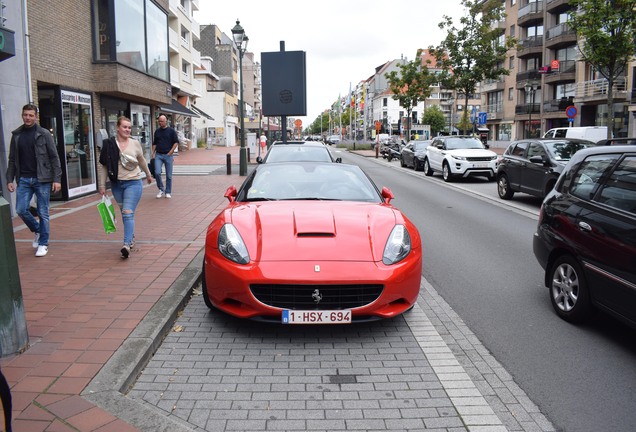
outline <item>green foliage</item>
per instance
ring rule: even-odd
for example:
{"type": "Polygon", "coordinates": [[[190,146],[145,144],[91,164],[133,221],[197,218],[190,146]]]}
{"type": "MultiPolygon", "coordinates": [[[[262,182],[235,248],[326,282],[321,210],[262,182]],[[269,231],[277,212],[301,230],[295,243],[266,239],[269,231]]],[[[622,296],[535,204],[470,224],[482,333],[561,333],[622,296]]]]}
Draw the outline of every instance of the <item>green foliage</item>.
{"type": "MultiPolygon", "coordinates": [[[[569,3],[577,13],[572,13],[569,23],[572,29],[576,32],[580,51],[584,60],[588,62],[604,77],[608,80],[608,106],[613,107],[613,90],[616,79],[623,76],[630,60],[636,53],[636,0],[570,0],[569,3]]],[[[614,109],[609,109],[610,117],[609,124],[614,126],[614,109]]],[[[612,129],[608,127],[608,138],[611,138],[612,129]]]]}
{"type": "Polygon", "coordinates": [[[438,106],[435,105],[426,109],[422,118],[422,123],[426,125],[430,125],[431,129],[431,136],[437,136],[439,132],[445,129],[446,125],[446,119],[444,114],[438,106]]]}
{"type": "Polygon", "coordinates": [[[466,131],[472,131],[473,125],[471,121],[470,122],[469,114],[467,110],[464,110],[461,116],[460,120],[455,126],[465,134],[468,132],[466,131]]]}
{"type": "Polygon", "coordinates": [[[439,27],[447,32],[446,38],[436,47],[429,48],[437,62],[436,66],[442,69],[440,79],[444,87],[454,90],[465,95],[465,106],[468,105],[469,96],[474,93],[478,83],[488,79],[495,80],[504,75],[508,75],[509,71],[503,67],[507,53],[516,43],[515,39],[503,36],[503,32],[496,24],[505,18],[504,3],[500,0],[461,0],[465,10],[465,14],[460,20],[461,28],[454,26],[452,18],[445,16],[439,27]]]}
{"type": "MultiPolygon", "coordinates": [[[[413,61],[403,63],[398,65],[400,72],[392,71],[384,75],[388,79],[389,88],[393,94],[392,99],[399,101],[399,105],[407,110],[407,116],[410,120],[412,109],[421,101],[423,101],[431,95],[433,85],[437,79],[429,70],[427,66],[422,64],[422,54],[423,50],[419,48],[413,61]]],[[[406,137],[410,136],[410,127],[408,127],[406,137]]]]}

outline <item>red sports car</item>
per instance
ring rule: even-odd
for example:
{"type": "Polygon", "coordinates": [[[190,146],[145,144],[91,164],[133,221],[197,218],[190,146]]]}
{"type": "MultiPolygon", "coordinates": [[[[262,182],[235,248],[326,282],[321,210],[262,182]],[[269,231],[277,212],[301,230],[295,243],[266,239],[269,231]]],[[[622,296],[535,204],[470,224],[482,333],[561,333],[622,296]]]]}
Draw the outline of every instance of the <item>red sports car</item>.
{"type": "Polygon", "coordinates": [[[321,323],[344,323],[394,317],[410,309],[416,301],[419,293],[422,265],[421,239],[418,230],[401,212],[390,204],[393,195],[387,187],[380,191],[359,167],[353,165],[311,162],[307,163],[275,163],[259,165],[247,178],[238,191],[232,186],[224,193],[231,203],[209,225],[206,238],[202,290],[206,305],[238,317],[294,324],[321,323]]]}

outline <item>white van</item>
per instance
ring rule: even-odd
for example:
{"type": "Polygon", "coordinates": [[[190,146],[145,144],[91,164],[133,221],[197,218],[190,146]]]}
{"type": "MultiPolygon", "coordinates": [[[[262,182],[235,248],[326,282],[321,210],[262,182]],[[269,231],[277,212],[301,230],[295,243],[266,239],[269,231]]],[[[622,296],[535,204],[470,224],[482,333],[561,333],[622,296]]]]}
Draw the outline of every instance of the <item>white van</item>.
{"type": "Polygon", "coordinates": [[[586,126],[582,127],[559,127],[548,130],[543,136],[545,138],[572,138],[588,140],[596,143],[607,138],[607,126],[586,126]]]}

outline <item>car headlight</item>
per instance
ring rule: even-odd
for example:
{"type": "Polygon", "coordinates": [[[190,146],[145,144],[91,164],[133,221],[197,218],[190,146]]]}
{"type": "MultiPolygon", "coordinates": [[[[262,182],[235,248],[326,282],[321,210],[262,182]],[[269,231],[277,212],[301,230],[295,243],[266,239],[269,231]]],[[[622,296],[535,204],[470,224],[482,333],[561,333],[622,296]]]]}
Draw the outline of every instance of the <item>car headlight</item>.
{"type": "Polygon", "coordinates": [[[382,260],[385,265],[390,265],[398,263],[406,257],[411,252],[411,241],[410,236],[404,225],[396,225],[389,236],[385,246],[382,260]]]}
{"type": "Polygon", "coordinates": [[[454,155],[451,155],[452,158],[458,160],[465,161],[466,159],[466,157],[454,155]]]}
{"type": "Polygon", "coordinates": [[[222,255],[230,260],[240,264],[245,264],[249,263],[250,259],[246,246],[237,229],[231,224],[226,224],[219,230],[218,243],[218,247],[219,251],[222,255]]]}

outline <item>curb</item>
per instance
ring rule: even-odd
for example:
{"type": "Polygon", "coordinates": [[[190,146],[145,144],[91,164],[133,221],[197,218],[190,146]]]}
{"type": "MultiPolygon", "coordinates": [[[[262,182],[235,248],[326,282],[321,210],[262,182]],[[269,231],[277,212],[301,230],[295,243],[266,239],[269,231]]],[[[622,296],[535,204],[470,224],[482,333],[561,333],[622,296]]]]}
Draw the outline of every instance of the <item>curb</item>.
{"type": "Polygon", "coordinates": [[[154,431],[179,432],[193,431],[189,425],[173,416],[168,417],[162,412],[151,406],[127,398],[125,394],[135,382],[137,378],[163,341],[165,335],[169,333],[178,314],[187,304],[194,288],[201,280],[203,256],[205,252],[203,248],[187,266],[110,359],[81,393],[81,397],[143,431],[156,432],[154,431]]]}

